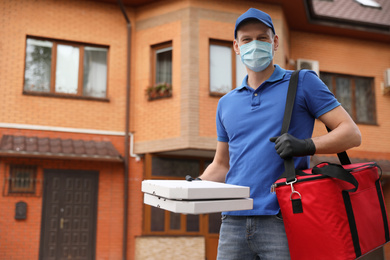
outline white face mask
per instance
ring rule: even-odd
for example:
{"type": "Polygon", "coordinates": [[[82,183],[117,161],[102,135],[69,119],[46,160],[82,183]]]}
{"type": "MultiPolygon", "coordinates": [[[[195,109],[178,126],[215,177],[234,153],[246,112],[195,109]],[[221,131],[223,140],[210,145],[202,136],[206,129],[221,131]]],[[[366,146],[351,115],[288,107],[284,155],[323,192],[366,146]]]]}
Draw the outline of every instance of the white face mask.
{"type": "Polygon", "coordinates": [[[245,66],[251,70],[257,72],[265,70],[271,62],[273,58],[272,47],[273,46],[271,43],[260,41],[254,40],[250,42],[241,46],[240,47],[240,53],[241,59],[245,66]]]}

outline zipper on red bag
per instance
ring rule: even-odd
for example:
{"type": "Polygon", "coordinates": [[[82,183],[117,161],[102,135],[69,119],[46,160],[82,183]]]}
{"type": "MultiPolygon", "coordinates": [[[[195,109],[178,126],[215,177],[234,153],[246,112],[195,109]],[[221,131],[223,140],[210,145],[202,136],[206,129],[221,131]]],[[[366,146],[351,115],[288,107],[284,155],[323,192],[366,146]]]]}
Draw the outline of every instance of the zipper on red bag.
{"type": "MultiPolygon", "coordinates": [[[[363,164],[357,167],[347,169],[352,173],[353,172],[355,172],[360,171],[365,169],[373,167],[377,167],[380,169],[381,169],[378,164],[374,162],[370,162],[370,163],[363,164]]],[[[322,176],[310,177],[306,178],[297,180],[296,183],[300,182],[304,182],[306,181],[320,179],[325,178],[329,178],[328,176],[320,175],[322,176]]],[[[283,183],[273,183],[271,186],[270,192],[273,193],[275,193],[278,186],[290,185],[289,183],[285,182],[283,183]]],[[[382,170],[381,173],[380,175],[382,175],[382,170]]]]}

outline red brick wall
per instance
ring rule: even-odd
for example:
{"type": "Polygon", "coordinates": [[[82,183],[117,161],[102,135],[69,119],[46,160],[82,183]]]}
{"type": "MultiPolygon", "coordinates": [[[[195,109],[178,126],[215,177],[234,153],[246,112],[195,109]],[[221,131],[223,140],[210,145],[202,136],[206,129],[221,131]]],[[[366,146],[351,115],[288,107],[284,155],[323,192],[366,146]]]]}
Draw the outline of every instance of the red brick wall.
{"type": "MultiPolygon", "coordinates": [[[[34,165],[39,165],[38,179],[43,180],[43,169],[47,168],[56,169],[95,170],[99,171],[97,226],[96,255],[98,259],[120,259],[122,250],[123,210],[123,169],[122,165],[114,163],[107,163],[76,161],[42,160],[33,159],[3,159],[0,165],[1,168],[0,173],[1,180],[4,180],[4,169],[6,164],[11,163],[34,165]]],[[[0,224],[2,231],[0,235],[0,259],[38,259],[41,225],[42,203],[42,197],[0,196],[0,224]],[[15,204],[17,201],[23,201],[27,203],[28,208],[27,220],[14,220],[15,204]]],[[[4,183],[0,183],[2,188],[4,183]]]]}
{"type": "MultiPolygon", "coordinates": [[[[136,131],[136,141],[154,140],[159,139],[172,138],[180,136],[180,120],[181,107],[180,109],[182,83],[181,85],[181,67],[180,63],[181,55],[181,48],[180,31],[181,25],[180,21],[171,22],[167,21],[167,24],[161,25],[155,27],[137,30],[134,35],[136,42],[143,43],[133,46],[134,74],[134,89],[132,98],[135,104],[133,112],[134,114],[134,122],[133,126],[136,131]],[[146,88],[153,85],[151,78],[152,59],[151,54],[151,46],[157,44],[169,41],[172,43],[173,53],[172,59],[173,73],[172,84],[173,96],[170,98],[152,101],[148,101],[145,92],[146,88]]],[[[161,17],[156,17],[155,21],[161,21],[161,17]]]]}
{"type": "MultiPolygon", "coordinates": [[[[10,164],[38,165],[38,179],[43,180],[43,169],[63,169],[86,170],[95,170],[99,171],[98,203],[97,222],[96,259],[121,259],[122,255],[124,188],[124,172],[122,163],[95,162],[72,160],[63,160],[12,158],[2,158],[0,162],[0,190],[3,191],[6,166],[10,164]]],[[[13,197],[0,195],[0,202],[0,242],[0,259],[37,259],[39,252],[42,206],[42,197],[13,197]],[[17,201],[25,201],[28,205],[28,211],[27,220],[14,220],[15,205],[17,201]]],[[[134,252],[134,237],[142,234],[142,201],[141,184],[143,173],[143,161],[130,160],[129,180],[128,257],[132,259],[134,252]]],[[[120,153],[123,154],[123,144],[124,138],[120,136],[106,136],[70,133],[48,132],[28,130],[1,129],[2,134],[54,137],[102,141],[100,140],[111,141],[120,153]]]]}
{"type": "MultiPolygon", "coordinates": [[[[16,1],[0,1],[1,19],[0,35],[5,36],[0,39],[0,84],[2,88],[0,99],[0,123],[7,123],[51,127],[59,127],[124,132],[125,126],[126,63],[127,44],[126,22],[116,2],[111,4],[97,1],[78,1],[74,0],[58,1],[43,0],[39,1],[24,0],[16,1]],[[57,98],[22,95],[25,60],[25,44],[27,35],[93,44],[109,46],[108,63],[108,85],[107,96],[110,102],[79,100],[68,98],[57,98]]],[[[124,178],[123,164],[81,161],[15,159],[1,158],[0,163],[0,189],[4,186],[4,166],[9,163],[35,164],[40,167],[38,178],[43,179],[43,168],[100,170],[97,226],[96,259],[122,259],[124,178]]],[[[0,196],[0,259],[38,259],[41,225],[42,197],[18,197],[0,196]],[[14,221],[15,203],[21,199],[28,203],[28,219],[20,221],[14,221]]],[[[130,164],[129,189],[129,211],[128,252],[130,260],[134,254],[134,236],[142,233],[142,195],[140,188],[143,172],[143,161],[137,162],[131,159],[130,164]]],[[[124,135],[85,134],[53,131],[24,130],[0,128],[0,136],[7,134],[68,139],[66,138],[100,141],[110,141],[120,153],[124,156],[124,135]]]]}
{"type": "Polygon", "coordinates": [[[135,251],[135,241],[136,237],[142,235],[143,225],[143,194],[141,191],[141,183],[143,179],[144,173],[144,166],[143,159],[140,161],[136,161],[134,158],[130,160],[129,179],[129,195],[128,218],[128,244],[127,242],[128,259],[134,259],[135,251]]]}
{"type": "Polygon", "coordinates": [[[0,60],[0,86],[2,86],[2,94],[0,98],[0,123],[8,123],[27,124],[104,130],[117,131],[123,131],[125,120],[126,62],[126,22],[116,2],[112,4],[95,1],[87,1],[65,0],[55,1],[45,0],[39,1],[23,0],[17,1],[6,0],[0,1],[1,19],[0,33],[1,37],[0,60]],[[48,38],[109,46],[108,63],[108,83],[107,96],[110,102],[79,100],[64,98],[54,98],[23,95],[26,38],[28,35],[48,38]]]}
{"type": "MultiPolygon", "coordinates": [[[[0,227],[2,231],[0,235],[0,259],[38,259],[40,235],[42,198],[30,197],[4,197],[2,193],[0,199],[0,227]],[[27,220],[14,220],[15,212],[15,204],[20,201],[23,201],[27,203],[27,220]]],[[[12,161],[2,159],[0,163],[0,167],[1,189],[3,193],[4,187],[4,177],[5,163],[12,161]]],[[[19,163],[34,164],[34,162],[27,160],[12,160],[13,163],[19,163]]],[[[37,177],[42,179],[42,173],[40,170],[37,177]]]]}

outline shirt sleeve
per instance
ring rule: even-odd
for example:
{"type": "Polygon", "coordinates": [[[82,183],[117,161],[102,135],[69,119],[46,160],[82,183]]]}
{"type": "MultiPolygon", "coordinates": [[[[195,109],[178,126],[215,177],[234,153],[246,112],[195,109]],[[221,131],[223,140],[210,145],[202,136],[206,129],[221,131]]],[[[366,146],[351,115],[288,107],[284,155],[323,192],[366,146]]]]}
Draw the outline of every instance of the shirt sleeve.
{"type": "Polygon", "coordinates": [[[216,120],[217,136],[217,140],[221,142],[228,142],[229,140],[228,135],[225,128],[223,124],[222,115],[222,110],[221,99],[218,104],[216,116],[216,120]]]}
{"type": "Polygon", "coordinates": [[[298,84],[302,84],[305,98],[305,102],[308,108],[311,112],[315,118],[317,118],[324,114],[341,105],[337,100],[334,95],[329,89],[313,71],[305,70],[304,69],[305,73],[300,77],[301,82],[298,84]]]}

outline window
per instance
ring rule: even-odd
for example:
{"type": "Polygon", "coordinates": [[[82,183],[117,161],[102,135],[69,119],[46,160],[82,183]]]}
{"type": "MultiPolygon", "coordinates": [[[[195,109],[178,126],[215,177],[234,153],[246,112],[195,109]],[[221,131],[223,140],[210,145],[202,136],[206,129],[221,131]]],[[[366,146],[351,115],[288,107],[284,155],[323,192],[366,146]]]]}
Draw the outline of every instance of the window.
{"type": "Polygon", "coordinates": [[[338,100],[350,115],[356,123],[372,124],[376,124],[376,110],[374,86],[374,82],[373,78],[366,77],[362,77],[321,72],[320,77],[323,81],[334,94],[338,100]]]}
{"type": "Polygon", "coordinates": [[[25,93],[43,93],[99,98],[105,98],[107,87],[107,61],[108,47],[92,46],[76,43],[72,43],[61,41],[31,38],[27,38],[24,89],[25,93]]]}
{"type": "Polygon", "coordinates": [[[368,7],[376,8],[381,9],[381,5],[375,1],[373,0],[354,0],[363,6],[368,7]]]}
{"type": "Polygon", "coordinates": [[[153,67],[152,80],[153,85],[166,84],[172,84],[172,44],[171,42],[165,43],[152,46],[152,60],[153,58],[152,67],[153,67]]]}
{"type": "Polygon", "coordinates": [[[232,42],[228,42],[216,40],[210,40],[210,57],[209,61],[210,71],[210,80],[209,84],[210,88],[210,94],[219,96],[227,93],[236,87],[241,85],[243,79],[246,75],[246,69],[239,56],[234,52],[232,42]]]}
{"type": "Polygon", "coordinates": [[[36,179],[36,174],[37,170],[35,166],[17,165],[12,165],[10,166],[9,189],[9,193],[35,193],[36,179]]]}
{"type": "MultiPolygon", "coordinates": [[[[174,235],[181,234],[202,235],[206,236],[211,235],[218,235],[221,221],[221,214],[219,213],[199,215],[190,215],[179,214],[163,210],[158,208],[145,205],[145,222],[144,233],[149,234],[161,235],[170,234],[174,235]]],[[[184,180],[186,175],[196,176],[200,175],[211,162],[211,160],[188,158],[167,157],[147,155],[145,163],[146,165],[146,179],[180,179],[184,180]]]]}

